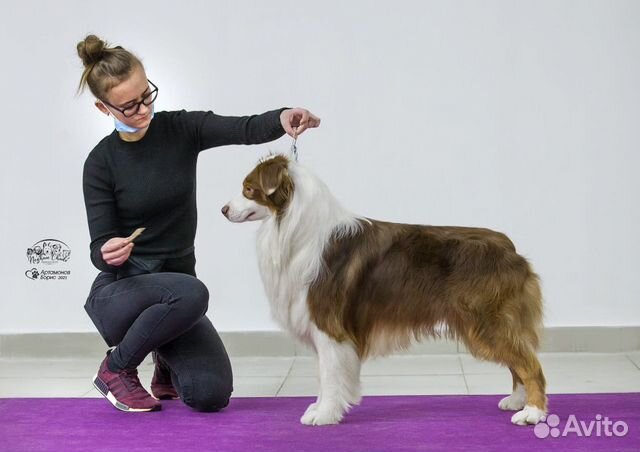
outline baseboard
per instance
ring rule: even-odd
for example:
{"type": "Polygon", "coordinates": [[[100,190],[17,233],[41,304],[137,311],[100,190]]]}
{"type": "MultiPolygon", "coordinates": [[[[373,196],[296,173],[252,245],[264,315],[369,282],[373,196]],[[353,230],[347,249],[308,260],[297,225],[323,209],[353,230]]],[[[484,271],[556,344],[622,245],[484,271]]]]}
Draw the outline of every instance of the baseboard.
{"type": "MultiPolygon", "coordinates": [[[[95,358],[103,356],[107,346],[98,333],[36,333],[32,334],[8,334],[0,335],[0,358],[58,358],[62,359],[95,358]]],[[[541,352],[579,352],[610,353],[640,350],[640,325],[630,327],[552,327],[545,330],[544,339],[541,348],[541,352]]],[[[309,348],[297,343],[284,332],[221,332],[220,334],[230,356],[309,356],[313,353],[309,348]]],[[[467,352],[463,345],[454,341],[442,340],[430,340],[415,344],[399,354],[423,355],[428,354],[454,354],[467,352]]]]}

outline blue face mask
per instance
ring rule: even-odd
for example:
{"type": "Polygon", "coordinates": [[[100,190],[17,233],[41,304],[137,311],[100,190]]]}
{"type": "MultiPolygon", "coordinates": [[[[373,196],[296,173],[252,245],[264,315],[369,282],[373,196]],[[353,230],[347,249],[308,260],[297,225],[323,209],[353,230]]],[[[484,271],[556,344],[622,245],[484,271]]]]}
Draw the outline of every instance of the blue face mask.
{"type": "MultiPolygon", "coordinates": [[[[120,132],[134,133],[140,130],[139,128],[132,127],[125,124],[119,120],[114,115],[114,119],[115,129],[120,132]]],[[[154,104],[152,104],[151,107],[151,119],[153,119],[155,113],[154,110],[154,104]]]]}
{"type": "Polygon", "coordinates": [[[115,129],[120,132],[127,132],[131,133],[139,131],[141,129],[129,126],[125,124],[119,120],[114,116],[115,129]]]}

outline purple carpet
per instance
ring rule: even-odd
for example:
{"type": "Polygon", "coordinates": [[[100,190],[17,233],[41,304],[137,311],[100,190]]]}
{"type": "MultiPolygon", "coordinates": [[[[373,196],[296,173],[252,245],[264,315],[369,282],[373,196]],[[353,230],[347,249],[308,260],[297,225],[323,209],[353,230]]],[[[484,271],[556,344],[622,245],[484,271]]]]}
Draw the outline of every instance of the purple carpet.
{"type": "Polygon", "coordinates": [[[503,412],[496,407],[500,396],[389,396],[367,397],[338,426],[308,427],[299,424],[299,417],[313,399],[308,397],[268,398],[234,398],[224,411],[217,413],[196,413],[178,401],[164,401],[162,411],[150,413],[126,413],[118,411],[103,399],[74,398],[52,399],[40,398],[0,399],[0,452],[170,451],[174,452],[213,451],[245,452],[262,451],[294,452],[314,451],[349,452],[430,451],[592,451],[640,451],[640,393],[623,394],[588,394],[550,395],[550,415],[547,423],[526,427],[515,426],[510,423],[511,412],[503,412]]]}

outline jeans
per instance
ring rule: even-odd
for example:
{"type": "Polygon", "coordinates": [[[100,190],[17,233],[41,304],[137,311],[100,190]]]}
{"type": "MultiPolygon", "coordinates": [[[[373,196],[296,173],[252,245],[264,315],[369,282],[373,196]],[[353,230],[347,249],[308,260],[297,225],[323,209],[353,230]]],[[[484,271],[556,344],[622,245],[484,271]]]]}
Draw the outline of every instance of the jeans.
{"type": "Polygon", "coordinates": [[[147,267],[139,266],[137,271],[128,271],[126,275],[100,272],[93,283],[84,308],[109,347],[115,346],[110,355],[110,364],[118,368],[136,368],[150,352],[155,350],[171,370],[172,381],[182,401],[198,411],[217,411],[228,405],[230,396],[233,390],[231,365],[225,348],[217,332],[205,314],[208,307],[209,293],[205,285],[196,277],[193,265],[195,258],[188,256],[168,266],[153,268],[157,272],[149,273],[147,267]]]}

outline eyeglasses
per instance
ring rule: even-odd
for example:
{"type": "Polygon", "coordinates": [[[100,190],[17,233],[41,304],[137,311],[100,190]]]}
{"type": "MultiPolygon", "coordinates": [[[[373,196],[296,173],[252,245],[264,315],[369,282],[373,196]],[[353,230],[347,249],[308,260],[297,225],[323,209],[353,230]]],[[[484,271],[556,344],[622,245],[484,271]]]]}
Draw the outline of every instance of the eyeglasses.
{"type": "Polygon", "coordinates": [[[117,110],[122,113],[124,117],[130,117],[138,113],[141,104],[148,106],[154,102],[157,97],[158,91],[158,87],[149,80],[147,78],[148,83],[154,87],[150,92],[143,97],[143,99],[123,109],[117,107],[104,100],[99,99],[104,103],[117,110]]]}

